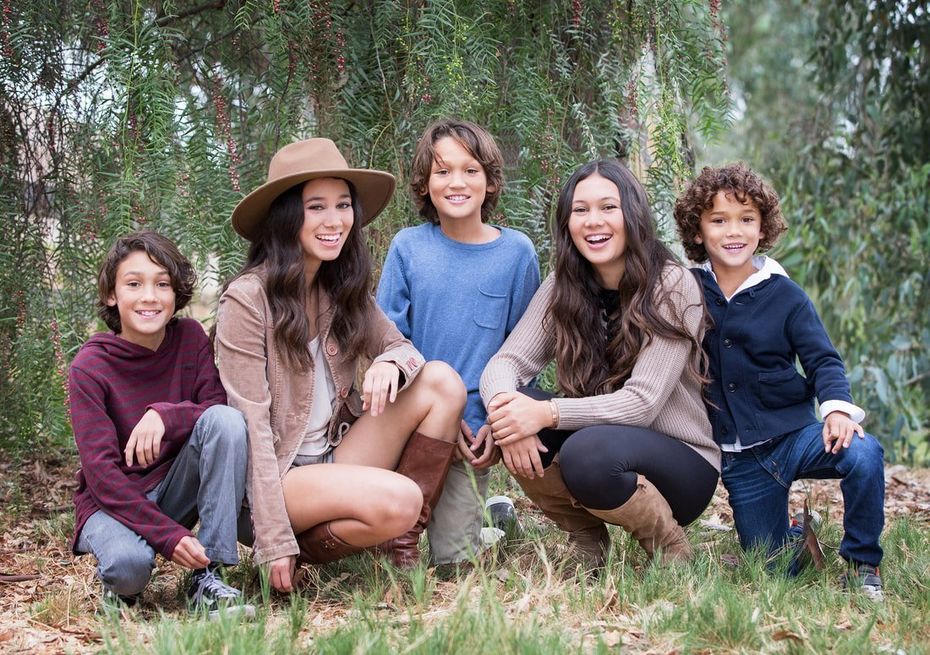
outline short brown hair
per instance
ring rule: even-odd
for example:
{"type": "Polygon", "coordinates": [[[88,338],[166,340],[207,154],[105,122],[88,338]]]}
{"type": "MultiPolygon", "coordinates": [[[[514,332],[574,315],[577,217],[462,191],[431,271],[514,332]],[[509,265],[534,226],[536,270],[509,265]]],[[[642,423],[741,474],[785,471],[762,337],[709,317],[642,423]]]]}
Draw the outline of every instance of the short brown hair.
{"type": "Polygon", "coordinates": [[[436,158],[434,144],[444,137],[451,137],[472,155],[483,168],[487,182],[487,192],[481,207],[481,217],[483,222],[487,222],[496,206],[504,183],[503,170],[503,157],[492,135],[485,129],[469,121],[453,119],[441,119],[429,125],[417,143],[413,159],[410,185],[414,201],[420,215],[435,224],[439,224],[439,216],[427,190],[432,166],[436,158]]]}
{"type": "Polygon", "coordinates": [[[100,317],[111,330],[117,334],[121,332],[121,323],[117,306],[108,306],[108,300],[115,290],[117,270],[121,262],[134,252],[141,251],[146,253],[151,260],[167,270],[175,296],[175,312],[184,308],[192,297],[197,275],[188,259],[183,256],[171,240],[153,231],[144,230],[131,233],[118,238],[109,250],[102,263],[98,277],[98,295],[97,310],[100,317]]]}
{"type": "Polygon", "coordinates": [[[688,258],[697,263],[706,262],[708,256],[704,245],[696,243],[695,239],[700,233],[701,214],[713,206],[714,198],[719,191],[732,192],[740,204],[751,202],[761,214],[761,234],[757,252],[763,252],[773,247],[780,237],[788,228],[781,210],[778,195],[765,179],[742,162],[737,162],[720,168],[705,167],[697,178],[692,181],[675,203],[674,213],[678,234],[688,258]]]}

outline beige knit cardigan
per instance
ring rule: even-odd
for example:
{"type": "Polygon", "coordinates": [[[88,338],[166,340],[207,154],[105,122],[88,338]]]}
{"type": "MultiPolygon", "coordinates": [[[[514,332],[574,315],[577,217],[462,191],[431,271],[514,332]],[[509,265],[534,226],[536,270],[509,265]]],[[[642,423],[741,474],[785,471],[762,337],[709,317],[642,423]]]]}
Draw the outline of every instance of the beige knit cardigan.
{"type": "MultiPolygon", "coordinates": [[[[702,399],[700,382],[689,373],[687,365],[691,356],[691,345],[686,340],[655,337],[641,352],[628,380],[615,392],[588,397],[555,399],[559,414],[558,429],[571,430],[598,424],[619,424],[645,427],[680,440],[692,448],[716,469],[720,471],[720,452],[712,437],[711,428],[702,399]]],[[[538,289],[524,315],[498,352],[487,364],[480,381],[480,393],[486,406],[497,393],[513,391],[529,382],[554,357],[555,334],[544,326],[544,318],[550,306],[554,287],[554,274],[550,274],[538,289]]],[[[659,304],[659,311],[669,318],[671,313],[683,317],[685,326],[700,340],[703,328],[702,293],[695,278],[681,265],[669,265],[665,270],[661,281],[671,302],[659,304]]]]}

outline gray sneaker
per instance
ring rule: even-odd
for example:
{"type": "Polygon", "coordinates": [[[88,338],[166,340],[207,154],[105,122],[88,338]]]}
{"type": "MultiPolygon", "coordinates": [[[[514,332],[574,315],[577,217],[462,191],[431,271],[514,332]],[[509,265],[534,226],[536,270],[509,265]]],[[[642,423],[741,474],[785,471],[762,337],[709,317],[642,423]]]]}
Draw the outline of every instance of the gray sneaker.
{"type": "Polygon", "coordinates": [[[255,607],[244,600],[240,591],[226,584],[218,574],[218,566],[196,571],[192,575],[190,587],[187,592],[188,604],[192,613],[206,612],[210,618],[217,618],[221,615],[231,617],[240,617],[250,619],[255,616],[255,607]]]}
{"type": "Polygon", "coordinates": [[[875,567],[867,564],[858,564],[850,567],[849,571],[842,576],[841,581],[844,590],[859,589],[871,600],[878,603],[883,602],[884,598],[882,582],[880,575],[879,567],[875,567]]]}

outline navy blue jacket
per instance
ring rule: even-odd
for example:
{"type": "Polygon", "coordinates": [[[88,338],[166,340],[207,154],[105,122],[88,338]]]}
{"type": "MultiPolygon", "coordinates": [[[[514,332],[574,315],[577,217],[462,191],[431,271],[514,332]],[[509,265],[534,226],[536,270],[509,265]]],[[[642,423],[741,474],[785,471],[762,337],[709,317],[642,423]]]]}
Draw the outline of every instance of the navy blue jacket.
{"type": "Polygon", "coordinates": [[[702,283],[707,307],[715,326],[706,332],[703,343],[709,358],[711,383],[708,390],[708,413],[717,444],[733,444],[738,435],[742,446],[749,446],[796,430],[816,421],[813,399],[852,401],[843,363],[831,342],[810,298],[799,286],[785,276],[775,275],[735,295],[728,303],[714,278],[708,271],[692,269],[702,283]],[[797,371],[795,360],[800,360],[804,375],[797,371]]]}

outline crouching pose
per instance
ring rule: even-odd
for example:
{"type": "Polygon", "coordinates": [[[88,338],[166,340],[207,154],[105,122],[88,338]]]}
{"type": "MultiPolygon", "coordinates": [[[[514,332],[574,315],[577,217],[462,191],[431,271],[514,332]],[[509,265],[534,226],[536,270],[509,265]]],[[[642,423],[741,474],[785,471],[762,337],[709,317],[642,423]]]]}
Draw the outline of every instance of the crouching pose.
{"type": "Polygon", "coordinates": [[[174,316],[191,298],[195,277],[192,267],[169,239],[148,230],[121,237],[111,248],[99,273],[99,313],[112,332],[95,334],[82,346],[69,371],[72,426],[81,461],[75,498],[75,553],[93,553],[108,603],[133,605],[150,580],[156,552],[193,572],[188,597],[192,609],[253,615],[255,608],[243,602],[239,591],[225,584],[219,576],[219,566],[237,564],[237,521],[245,487],[247,447],[245,422],[239,412],[227,406],[207,336],[198,321],[174,316]],[[189,531],[200,518],[200,528],[196,537],[189,531]]]}
{"type": "Polygon", "coordinates": [[[532,501],[565,531],[576,554],[587,567],[602,565],[610,539],[604,522],[623,526],[651,557],[660,550],[664,559],[688,560],[692,552],[682,527],[696,519],[710,501],[718,479],[719,456],[702,401],[701,344],[705,315],[698,284],[657,239],[644,189],[625,167],[610,160],[586,163],[569,178],[558,199],[555,230],[556,259],[554,272],[545,280],[517,326],[482,374],[481,390],[496,443],[502,448],[503,461],[532,501]],[[554,358],[562,397],[522,388],[554,358]]]}
{"type": "Polygon", "coordinates": [[[385,172],[349,168],[332,140],[312,139],[287,145],[272,158],[267,181],[241,201],[232,214],[233,228],[252,243],[243,270],[228,284],[220,300],[216,333],[217,364],[232,405],[242,411],[249,425],[249,496],[254,532],[254,561],[269,564],[271,584],[278,590],[291,591],[295,562],[327,563],[379,543],[397,566],[409,567],[418,563],[418,539],[441,492],[453,455],[465,401],[465,389],[457,374],[445,364],[425,360],[376,306],[370,292],[370,257],[361,229],[385,207],[394,189],[394,178],[385,172]],[[359,395],[355,383],[360,361],[370,360],[359,395]]]}
{"type": "Polygon", "coordinates": [[[788,512],[789,489],[795,479],[839,478],[845,507],[844,535],[838,552],[850,565],[843,584],[861,587],[871,599],[883,599],[879,565],[884,554],[879,541],[884,522],[883,448],[860,425],[866,413],[853,404],[842,360],[833,346],[811,300],[776,261],[759,253],[774,245],[786,228],[777,194],[763,178],[741,163],[719,168],[705,168],[675,204],[675,217],[686,253],[701,266],[697,269],[715,326],[704,337],[713,380],[707,392],[714,437],[723,451],[723,476],[740,541],[744,548],[760,547],[773,552],[791,540],[788,512]],[[816,419],[813,400],[819,399],[823,423],[816,419]],[[797,372],[796,361],[800,362],[804,375],[797,372]]]}

